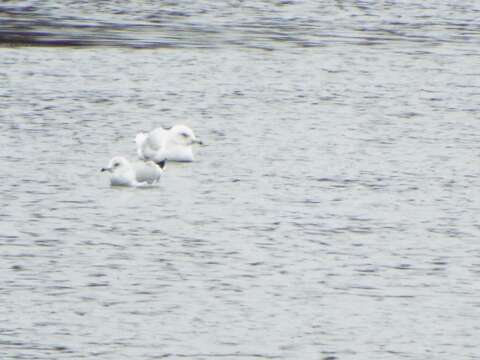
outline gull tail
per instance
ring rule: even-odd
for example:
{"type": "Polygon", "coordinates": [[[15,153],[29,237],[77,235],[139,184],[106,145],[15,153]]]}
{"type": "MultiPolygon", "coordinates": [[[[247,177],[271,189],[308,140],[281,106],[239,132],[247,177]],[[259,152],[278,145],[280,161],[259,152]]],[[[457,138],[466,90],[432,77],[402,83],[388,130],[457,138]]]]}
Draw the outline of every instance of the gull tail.
{"type": "Polygon", "coordinates": [[[148,134],[145,132],[141,132],[136,135],[135,141],[137,149],[137,154],[140,159],[144,159],[145,158],[143,152],[142,147],[143,149],[143,144],[144,144],[148,137],[148,134]]]}

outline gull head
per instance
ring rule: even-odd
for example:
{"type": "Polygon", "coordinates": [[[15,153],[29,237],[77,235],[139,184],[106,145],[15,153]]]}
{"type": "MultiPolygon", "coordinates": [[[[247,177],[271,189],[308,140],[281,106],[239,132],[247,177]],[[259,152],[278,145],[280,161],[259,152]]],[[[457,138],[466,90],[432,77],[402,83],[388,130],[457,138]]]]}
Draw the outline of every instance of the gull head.
{"type": "Polygon", "coordinates": [[[129,168],[129,164],[128,160],[123,157],[119,156],[116,156],[110,160],[108,166],[104,168],[101,169],[102,173],[106,171],[112,173],[120,172],[129,168]]]}
{"type": "Polygon", "coordinates": [[[130,162],[125,158],[120,156],[116,156],[110,160],[107,167],[101,169],[102,172],[106,171],[110,173],[110,184],[113,186],[136,186],[136,176],[135,171],[130,162]]]}
{"type": "Polygon", "coordinates": [[[196,138],[196,137],[192,129],[191,130],[188,126],[182,125],[176,125],[170,129],[170,132],[172,141],[179,145],[183,145],[188,146],[195,144],[203,144],[201,143],[203,142],[196,138]]]}

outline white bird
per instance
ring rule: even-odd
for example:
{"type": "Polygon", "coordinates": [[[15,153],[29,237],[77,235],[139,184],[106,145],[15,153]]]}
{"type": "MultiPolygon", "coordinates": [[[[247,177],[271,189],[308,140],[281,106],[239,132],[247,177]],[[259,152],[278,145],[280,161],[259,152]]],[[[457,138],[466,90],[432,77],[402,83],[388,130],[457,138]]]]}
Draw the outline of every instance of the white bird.
{"type": "Polygon", "coordinates": [[[194,160],[192,148],[192,144],[203,144],[196,137],[192,129],[184,125],[174,125],[171,129],[167,130],[161,127],[154,129],[148,133],[144,132],[138,133],[135,140],[137,147],[137,153],[140,159],[147,160],[151,160],[157,163],[165,160],[183,162],[190,162],[194,160]]]}
{"type": "Polygon", "coordinates": [[[143,162],[143,161],[130,162],[125,157],[117,156],[111,159],[107,167],[101,169],[102,172],[106,171],[111,173],[110,182],[112,186],[141,186],[158,182],[163,172],[165,165],[165,161],[161,162],[157,164],[152,161],[143,162]]]}

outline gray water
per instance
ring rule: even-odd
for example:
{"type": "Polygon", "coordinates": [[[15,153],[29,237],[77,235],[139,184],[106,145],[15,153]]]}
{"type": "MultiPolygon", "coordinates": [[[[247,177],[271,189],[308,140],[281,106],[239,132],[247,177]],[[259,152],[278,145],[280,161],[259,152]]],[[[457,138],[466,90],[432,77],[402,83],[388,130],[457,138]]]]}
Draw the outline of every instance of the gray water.
{"type": "Polygon", "coordinates": [[[7,359],[382,359],[479,359],[480,349],[480,250],[479,185],[480,5],[475,1],[432,1],[421,5],[407,0],[398,2],[332,1],[327,2],[301,1],[161,2],[58,3],[51,1],[9,2],[0,4],[0,203],[0,359],[7,359]],[[207,145],[197,148],[195,164],[169,164],[159,186],[142,189],[109,187],[108,178],[98,170],[115,154],[135,158],[135,132],[178,123],[189,124],[207,145]]]}

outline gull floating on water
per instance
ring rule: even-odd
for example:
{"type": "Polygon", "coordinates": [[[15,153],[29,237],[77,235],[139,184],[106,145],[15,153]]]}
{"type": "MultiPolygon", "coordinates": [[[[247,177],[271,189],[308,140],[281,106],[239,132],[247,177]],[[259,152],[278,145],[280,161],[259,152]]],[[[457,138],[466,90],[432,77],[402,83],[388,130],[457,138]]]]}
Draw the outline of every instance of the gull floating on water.
{"type": "Polygon", "coordinates": [[[107,167],[101,169],[102,172],[106,171],[111,173],[110,182],[112,186],[139,186],[151,184],[158,182],[163,172],[165,165],[165,161],[159,162],[158,164],[152,161],[145,161],[147,162],[140,161],[130,162],[125,157],[117,156],[111,159],[107,167]]]}
{"type": "Polygon", "coordinates": [[[135,141],[137,146],[137,153],[140,159],[147,160],[151,160],[157,163],[165,160],[183,162],[190,162],[194,160],[192,145],[197,144],[203,144],[196,137],[192,129],[184,125],[176,125],[169,129],[165,129],[161,127],[155,129],[147,133],[143,132],[137,134],[135,141]]]}

